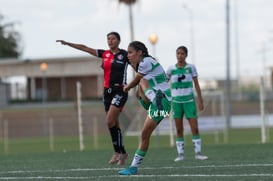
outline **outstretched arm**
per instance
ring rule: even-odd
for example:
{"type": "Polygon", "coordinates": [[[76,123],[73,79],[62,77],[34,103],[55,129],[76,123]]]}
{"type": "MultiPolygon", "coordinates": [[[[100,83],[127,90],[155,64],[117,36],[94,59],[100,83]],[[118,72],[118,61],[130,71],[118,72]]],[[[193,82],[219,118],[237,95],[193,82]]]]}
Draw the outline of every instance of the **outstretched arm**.
{"type": "Polygon", "coordinates": [[[64,41],[65,40],[56,40],[56,42],[59,42],[64,45],[67,45],[73,48],[86,52],[92,55],[97,56],[97,52],[96,49],[91,48],[86,46],[82,44],[78,44],[64,41]]]}

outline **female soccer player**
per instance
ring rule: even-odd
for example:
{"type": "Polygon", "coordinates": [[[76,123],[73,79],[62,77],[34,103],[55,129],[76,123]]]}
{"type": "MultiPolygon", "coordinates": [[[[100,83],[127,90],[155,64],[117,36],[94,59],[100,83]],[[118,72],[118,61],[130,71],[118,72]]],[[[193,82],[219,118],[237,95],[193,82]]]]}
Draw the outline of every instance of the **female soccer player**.
{"type": "Polygon", "coordinates": [[[92,55],[102,58],[102,68],[104,72],[104,86],[103,99],[106,115],[106,119],[107,125],[109,129],[114,149],[114,153],[112,157],[109,161],[110,164],[114,164],[123,165],[128,156],[128,155],[123,144],[122,134],[119,123],[119,116],[126,102],[128,97],[128,93],[123,92],[123,88],[126,84],[127,72],[127,67],[129,63],[127,56],[127,51],[119,48],[120,40],[120,35],[116,32],[111,32],[107,34],[107,42],[110,50],[94,49],[81,44],[72,43],[62,40],[56,40],[64,45],[67,45],[71,47],[91,54],[92,55]]]}
{"type": "Polygon", "coordinates": [[[200,111],[204,109],[200,86],[198,81],[196,68],[193,64],[189,64],[185,61],[188,54],[188,49],[184,46],[179,46],[176,51],[177,63],[167,69],[167,76],[171,83],[172,103],[173,117],[175,120],[177,135],[176,142],[176,146],[178,154],[178,157],[174,159],[175,162],[184,160],[184,146],[183,123],[183,119],[184,115],[188,119],[192,134],[192,140],[194,147],[195,155],[195,159],[200,160],[205,160],[209,158],[201,154],[201,139],[199,133],[197,118],[197,112],[196,107],[193,90],[193,83],[196,90],[197,95],[198,99],[198,107],[200,111]]]}
{"type": "Polygon", "coordinates": [[[129,44],[128,49],[128,57],[131,64],[134,68],[136,70],[136,74],[134,78],[128,85],[124,87],[125,93],[135,86],[139,85],[138,92],[139,98],[142,105],[148,112],[141,134],[141,140],[138,148],[135,153],[133,160],[130,167],[119,171],[119,175],[128,175],[137,174],[138,169],[148,150],[151,135],[154,129],[155,129],[162,119],[169,115],[169,113],[171,106],[170,104],[171,96],[170,90],[165,72],[161,65],[152,57],[148,53],[146,46],[142,42],[134,41],[129,44]]]}

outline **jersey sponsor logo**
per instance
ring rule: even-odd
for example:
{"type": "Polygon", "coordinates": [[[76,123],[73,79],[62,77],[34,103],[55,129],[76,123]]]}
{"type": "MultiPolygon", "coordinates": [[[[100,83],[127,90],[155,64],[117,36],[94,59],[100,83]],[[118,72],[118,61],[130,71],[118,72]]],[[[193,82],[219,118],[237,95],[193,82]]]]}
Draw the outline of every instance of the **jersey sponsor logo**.
{"type": "Polygon", "coordinates": [[[122,61],[121,61],[116,60],[116,63],[123,64],[125,63],[122,61]]]}
{"type": "Polygon", "coordinates": [[[183,73],[182,75],[178,75],[178,82],[182,82],[182,79],[183,81],[186,77],[183,73]]]}

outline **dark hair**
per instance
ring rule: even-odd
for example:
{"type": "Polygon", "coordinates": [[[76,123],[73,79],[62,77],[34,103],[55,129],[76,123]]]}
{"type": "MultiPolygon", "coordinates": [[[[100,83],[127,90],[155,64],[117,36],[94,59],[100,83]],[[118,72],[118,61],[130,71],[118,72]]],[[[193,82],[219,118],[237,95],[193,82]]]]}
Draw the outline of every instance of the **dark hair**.
{"type": "Polygon", "coordinates": [[[184,51],[187,56],[188,54],[188,50],[186,46],[180,46],[175,50],[178,51],[180,49],[184,51]]]}
{"type": "Polygon", "coordinates": [[[148,50],[144,43],[143,43],[139,41],[133,41],[127,46],[134,48],[136,51],[141,50],[143,54],[143,57],[147,57],[150,56],[148,52],[148,50]]]}
{"type": "Polygon", "coordinates": [[[121,39],[119,33],[112,31],[114,32],[110,32],[107,34],[107,38],[109,35],[114,35],[120,42],[121,39]]]}

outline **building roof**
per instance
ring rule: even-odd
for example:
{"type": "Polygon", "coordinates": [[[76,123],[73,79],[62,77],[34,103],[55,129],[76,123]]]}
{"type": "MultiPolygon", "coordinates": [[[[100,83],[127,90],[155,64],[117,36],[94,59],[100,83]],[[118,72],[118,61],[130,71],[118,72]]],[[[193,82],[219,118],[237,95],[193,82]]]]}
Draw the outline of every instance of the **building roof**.
{"type": "Polygon", "coordinates": [[[45,72],[47,77],[54,77],[59,76],[57,77],[75,76],[98,75],[102,75],[103,71],[100,66],[101,66],[101,61],[99,58],[92,56],[86,57],[67,57],[55,58],[33,59],[20,60],[18,59],[0,59],[0,77],[24,76],[29,77],[42,77],[45,72]],[[41,64],[46,62],[47,67],[44,72],[41,68],[41,64]]]}

